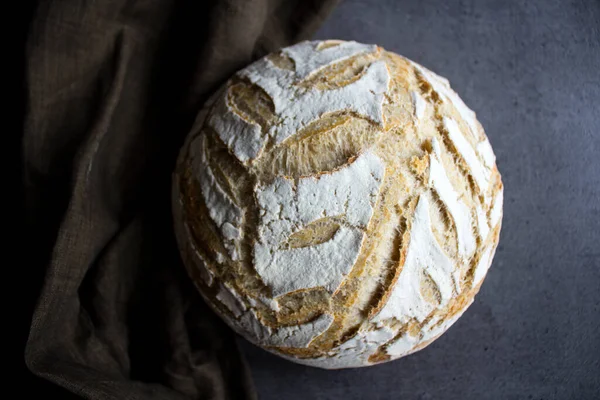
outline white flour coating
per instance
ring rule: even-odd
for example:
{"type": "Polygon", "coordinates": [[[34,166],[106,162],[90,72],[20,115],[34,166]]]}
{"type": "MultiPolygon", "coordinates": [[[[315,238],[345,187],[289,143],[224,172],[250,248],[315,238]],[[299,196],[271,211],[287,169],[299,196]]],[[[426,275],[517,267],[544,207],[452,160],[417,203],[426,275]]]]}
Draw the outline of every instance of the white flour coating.
{"type": "Polygon", "coordinates": [[[279,303],[277,299],[272,299],[268,297],[264,296],[260,296],[262,297],[256,299],[252,297],[248,297],[247,299],[251,306],[256,308],[259,302],[272,310],[277,312],[280,311],[280,307],[279,303]]]}
{"type": "Polygon", "coordinates": [[[470,143],[466,140],[457,123],[452,119],[448,117],[444,117],[443,120],[450,139],[458,152],[467,164],[471,175],[474,179],[477,185],[483,193],[487,193],[488,188],[491,175],[491,171],[482,165],[470,143]]]}
{"type": "Polygon", "coordinates": [[[215,259],[217,263],[222,264],[226,261],[225,257],[221,252],[217,251],[215,251],[215,259]]]}
{"type": "Polygon", "coordinates": [[[411,96],[413,104],[413,106],[415,110],[415,116],[418,122],[421,120],[425,112],[426,105],[427,103],[419,93],[415,91],[411,91],[411,96]]]}
{"type": "Polygon", "coordinates": [[[252,341],[260,345],[265,346],[296,347],[301,348],[307,347],[314,338],[328,329],[333,322],[334,318],[331,314],[323,314],[312,321],[303,324],[281,327],[277,329],[271,328],[262,323],[253,309],[248,309],[238,292],[227,284],[221,284],[215,298],[231,311],[235,318],[227,318],[228,323],[242,335],[252,341]]]}
{"type": "Polygon", "coordinates": [[[281,143],[311,122],[326,114],[342,111],[352,111],[366,118],[379,125],[383,125],[383,117],[382,108],[384,95],[387,91],[389,82],[389,73],[385,62],[378,61],[371,64],[361,78],[341,88],[320,91],[315,89],[311,89],[304,91],[288,92],[286,97],[277,99],[274,103],[278,116],[281,120],[281,125],[275,126],[268,133],[275,138],[276,145],[281,143]]]}
{"type": "Polygon", "coordinates": [[[420,335],[413,336],[408,332],[406,332],[393,341],[386,349],[386,353],[392,357],[400,357],[405,356],[411,353],[416,345],[418,344],[420,339],[420,335]]]}
{"type": "Polygon", "coordinates": [[[239,294],[236,290],[225,283],[220,285],[216,298],[218,300],[231,311],[236,318],[239,318],[247,309],[239,294]]]}
{"type": "Polygon", "coordinates": [[[470,300],[464,307],[451,318],[436,326],[435,326],[439,320],[439,318],[435,318],[428,322],[421,330],[417,336],[413,336],[408,332],[406,332],[389,345],[387,346],[386,351],[387,354],[394,358],[402,357],[410,354],[414,352],[416,347],[422,343],[432,340],[446,331],[459,319],[467,308],[471,305],[473,300],[470,300]]]}
{"type": "Polygon", "coordinates": [[[483,253],[475,269],[473,278],[472,287],[476,286],[483,280],[487,273],[491,265],[491,262],[494,251],[494,246],[489,246],[483,253]]]}
{"type": "Polygon", "coordinates": [[[362,243],[363,233],[360,229],[342,227],[335,234],[332,239],[324,243],[307,247],[275,251],[274,255],[266,254],[270,249],[266,246],[255,246],[256,260],[260,262],[256,267],[263,280],[273,289],[273,296],[277,296],[302,289],[323,287],[329,292],[333,294],[356,261],[362,243]]]}
{"type": "Polygon", "coordinates": [[[270,184],[255,189],[260,217],[258,231],[258,239],[254,247],[254,265],[261,278],[271,289],[274,297],[297,290],[322,287],[333,293],[339,286],[354,264],[361,248],[365,229],[371,218],[384,174],[384,164],[378,156],[367,151],[355,159],[352,163],[332,172],[320,175],[299,178],[295,186],[293,180],[283,177],[278,177],[270,184]],[[284,247],[290,235],[301,230],[308,224],[322,218],[342,216],[346,223],[342,225],[329,241],[312,246],[288,249],[284,247]]]}
{"type": "Polygon", "coordinates": [[[421,280],[428,275],[435,284],[440,294],[440,303],[438,307],[444,307],[453,296],[454,288],[458,288],[454,265],[438,244],[431,229],[430,206],[427,198],[421,194],[413,218],[408,248],[405,262],[397,281],[387,302],[378,314],[373,318],[372,322],[379,322],[391,318],[395,318],[404,324],[413,318],[422,321],[437,307],[427,301],[421,293],[420,286],[421,280]]]}
{"type": "Polygon", "coordinates": [[[458,94],[451,88],[448,80],[440,76],[420,65],[413,62],[412,63],[429,82],[435,91],[443,97],[445,97],[457,110],[462,118],[467,124],[469,126],[472,137],[478,138],[479,126],[476,118],[476,114],[466,105],[458,94]]]}
{"type": "Polygon", "coordinates": [[[490,231],[490,229],[485,212],[483,210],[480,205],[477,205],[476,209],[478,222],[478,231],[480,236],[482,240],[486,239],[490,231]]]}
{"type": "Polygon", "coordinates": [[[206,139],[205,135],[200,135],[191,143],[190,150],[193,158],[192,167],[195,175],[200,186],[202,195],[210,216],[220,231],[223,237],[223,245],[228,250],[230,257],[234,260],[240,259],[237,249],[237,242],[241,234],[240,228],[242,221],[242,211],[234,202],[223,189],[213,174],[207,156],[206,139]]]}
{"type": "Polygon", "coordinates": [[[422,343],[433,339],[449,329],[453,325],[457,322],[466,310],[473,302],[473,297],[467,301],[467,302],[457,313],[450,318],[446,320],[441,323],[439,323],[440,318],[434,318],[426,324],[423,328],[420,343],[422,343]]]}
{"type": "Polygon", "coordinates": [[[219,100],[215,105],[215,108],[208,119],[208,123],[215,131],[219,137],[236,156],[240,161],[245,162],[258,156],[263,149],[265,139],[260,126],[252,121],[248,121],[239,116],[227,103],[228,101],[227,94],[223,94],[219,100]]]}
{"type": "Polygon", "coordinates": [[[481,156],[483,160],[485,165],[488,169],[492,169],[495,163],[496,158],[490,143],[488,139],[486,138],[477,144],[477,151],[481,156]]]}
{"type": "Polygon", "coordinates": [[[304,41],[295,45],[283,49],[282,53],[294,60],[296,77],[298,79],[304,79],[323,68],[331,64],[342,61],[361,54],[370,53],[374,53],[378,50],[376,45],[363,44],[353,41],[342,42],[331,47],[327,47],[321,50],[318,49],[320,42],[316,41],[304,41]]]}
{"type": "Polygon", "coordinates": [[[354,368],[373,364],[367,359],[378,350],[380,346],[386,343],[395,336],[395,332],[386,326],[374,330],[368,331],[360,331],[355,336],[328,352],[326,356],[310,359],[294,359],[294,361],[304,365],[312,366],[316,366],[327,369],[354,368]]]}
{"type": "Polygon", "coordinates": [[[498,192],[494,199],[493,206],[490,212],[490,218],[491,226],[494,227],[499,223],[502,216],[503,202],[503,188],[498,191],[498,192]]]}
{"type": "MultiPolygon", "coordinates": [[[[484,136],[479,134],[481,129],[474,112],[466,105],[462,99],[450,86],[449,81],[424,67],[416,63],[409,60],[412,64],[429,82],[435,91],[441,95],[442,99],[446,98],[456,109],[462,118],[468,125],[471,136],[478,141],[481,140],[477,145],[477,152],[473,151],[473,156],[470,162],[466,160],[469,164],[470,168],[475,168],[471,163],[478,166],[482,165],[474,162],[477,158],[478,153],[484,161],[485,168],[483,172],[483,176],[479,178],[477,182],[481,190],[485,192],[487,188],[485,181],[489,181],[495,161],[495,155],[488,139],[484,136]]],[[[463,143],[462,147],[466,149],[465,145],[469,143],[463,136],[459,141],[463,143]]],[[[456,132],[460,132],[457,125],[456,132]]],[[[473,173],[479,174],[478,171],[473,173]]]]}
{"type": "Polygon", "coordinates": [[[274,329],[264,325],[260,322],[254,310],[249,310],[243,314],[241,318],[234,322],[250,340],[263,346],[293,347],[300,348],[304,348],[308,347],[312,340],[327,330],[333,322],[334,318],[331,314],[323,314],[314,320],[310,322],[298,325],[287,326],[274,329]]]}
{"type": "Polygon", "coordinates": [[[434,137],[431,142],[433,151],[430,155],[430,167],[429,184],[432,185],[441,200],[446,206],[454,222],[457,233],[459,254],[466,259],[476,248],[476,243],[472,228],[472,223],[470,210],[465,203],[460,200],[449,179],[442,164],[441,157],[441,150],[438,140],[434,137]]]}
{"type": "MultiPolygon", "coordinates": [[[[341,111],[353,112],[366,118],[379,125],[383,125],[383,115],[382,108],[384,96],[387,91],[390,78],[386,64],[382,61],[373,62],[359,79],[343,87],[329,90],[323,90],[300,88],[296,85],[300,80],[295,71],[279,68],[268,59],[264,58],[257,61],[238,73],[242,77],[262,88],[272,98],[278,123],[272,126],[268,133],[274,140],[275,144],[279,144],[313,121],[326,114],[341,111]]],[[[254,154],[259,154],[268,141],[268,137],[263,133],[258,140],[253,136],[252,152],[247,152],[243,149],[230,148],[235,155],[242,161],[252,159],[254,154]]]]}

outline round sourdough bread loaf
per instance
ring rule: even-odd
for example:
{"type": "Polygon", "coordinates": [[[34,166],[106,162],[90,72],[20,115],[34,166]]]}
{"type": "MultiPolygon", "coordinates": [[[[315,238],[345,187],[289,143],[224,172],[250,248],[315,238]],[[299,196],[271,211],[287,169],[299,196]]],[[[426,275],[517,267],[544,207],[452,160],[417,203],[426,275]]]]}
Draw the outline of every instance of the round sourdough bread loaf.
{"type": "Polygon", "coordinates": [[[503,204],[503,186],[492,148],[476,116],[451,88],[447,80],[412,61],[377,46],[348,41],[305,41],[264,57],[236,73],[208,100],[182,149],[174,175],[173,200],[175,232],[185,266],[204,298],[234,330],[255,344],[292,361],[321,368],[343,368],[367,366],[405,356],[427,346],[453,324],[471,304],[491,264],[499,238],[503,204]]]}

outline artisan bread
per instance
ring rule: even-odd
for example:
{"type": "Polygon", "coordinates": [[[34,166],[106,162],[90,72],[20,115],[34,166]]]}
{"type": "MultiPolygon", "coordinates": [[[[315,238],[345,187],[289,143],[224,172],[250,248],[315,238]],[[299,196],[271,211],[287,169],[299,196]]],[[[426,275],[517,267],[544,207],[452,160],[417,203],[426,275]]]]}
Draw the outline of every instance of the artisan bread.
{"type": "Polygon", "coordinates": [[[375,45],[331,40],[302,42],[266,56],[236,73],[207,101],[181,150],[173,180],[173,210],[175,231],[185,267],[205,300],[234,330],[254,344],[294,362],[327,369],[361,367],[396,359],[422,349],[446,331],[473,302],[493,259],[500,235],[503,201],[503,186],[490,142],[472,110],[465,105],[446,79],[417,63],[375,45]]]}

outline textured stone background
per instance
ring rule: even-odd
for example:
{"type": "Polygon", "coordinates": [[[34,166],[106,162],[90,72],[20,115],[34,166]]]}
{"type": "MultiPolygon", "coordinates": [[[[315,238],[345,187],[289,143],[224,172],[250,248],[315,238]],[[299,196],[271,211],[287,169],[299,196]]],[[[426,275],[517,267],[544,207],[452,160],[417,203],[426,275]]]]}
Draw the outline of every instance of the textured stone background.
{"type": "Polygon", "coordinates": [[[325,399],[481,399],[599,399],[600,391],[600,0],[540,0],[532,1],[343,0],[315,37],[320,39],[331,38],[348,39],[377,44],[404,55],[445,76],[482,121],[495,151],[505,185],[505,209],[500,245],[487,278],[473,305],[446,334],[420,353],[382,365],[354,370],[326,371],[298,365],[279,359],[242,341],[262,400],[325,399]]]}

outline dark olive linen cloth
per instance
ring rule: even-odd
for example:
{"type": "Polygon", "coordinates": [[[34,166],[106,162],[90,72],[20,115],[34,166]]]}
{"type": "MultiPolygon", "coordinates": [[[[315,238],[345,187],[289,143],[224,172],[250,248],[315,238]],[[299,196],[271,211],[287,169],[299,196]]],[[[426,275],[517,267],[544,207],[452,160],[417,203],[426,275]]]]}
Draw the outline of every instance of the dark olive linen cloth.
{"type": "Polygon", "coordinates": [[[100,0],[94,1],[58,0],[40,2],[31,8],[25,35],[21,164],[28,250],[24,256],[28,278],[25,290],[30,302],[22,356],[30,384],[65,398],[74,396],[92,399],[255,399],[250,373],[234,341],[234,335],[202,302],[184,271],[173,234],[170,200],[171,175],[178,151],[205,98],[232,73],[271,50],[311,37],[337,1],[241,0],[187,1],[165,0],[100,0]]]}

